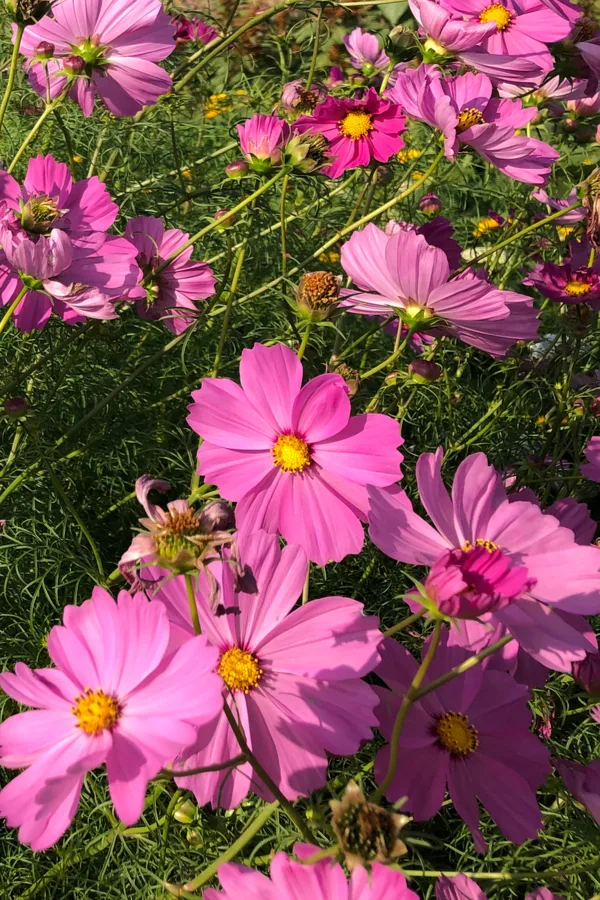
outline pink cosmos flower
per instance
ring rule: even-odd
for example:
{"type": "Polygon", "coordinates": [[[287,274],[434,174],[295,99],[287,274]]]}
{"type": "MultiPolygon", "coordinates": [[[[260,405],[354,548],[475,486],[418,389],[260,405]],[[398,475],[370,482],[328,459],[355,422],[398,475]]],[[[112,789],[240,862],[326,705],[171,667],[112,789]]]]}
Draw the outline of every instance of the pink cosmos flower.
{"type": "Polygon", "coordinates": [[[170,55],[175,48],[174,29],[159,0],[64,0],[53,6],[52,15],[44,16],[37,24],[26,27],[21,44],[21,53],[28,57],[29,79],[37,93],[45,97],[48,90],[51,98],[57,97],[70,86],[69,94],[80,106],[85,116],[91,116],[96,93],[112,114],[119,116],[133,116],[145,105],[155,104],[159,96],[169,91],[172,83],[171,76],[156,64],[170,55]],[[37,48],[42,41],[54,45],[54,58],[47,62],[48,82],[45,66],[36,59],[37,48]]]}
{"type": "Polygon", "coordinates": [[[570,112],[579,117],[593,116],[600,112],[600,92],[596,92],[591,96],[585,96],[585,94],[580,94],[578,98],[570,99],[567,103],[567,107],[570,112]]]}
{"type": "MultiPolygon", "coordinates": [[[[340,864],[324,861],[309,865],[292,860],[280,852],[275,855],[270,864],[270,878],[246,866],[231,863],[219,866],[218,874],[223,890],[208,888],[203,892],[206,900],[293,900],[368,900],[418,900],[417,894],[408,888],[404,874],[377,862],[373,863],[370,873],[362,866],[356,867],[348,880],[340,864]]],[[[298,856],[307,857],[317,852],[318,848],[307,845],[295,845],[295,851],[298,856]]]]}
{"type": "Polygon", "coordinates": [[[451,223],[443,216],[437,216],[436,218],[421,225],[417,225],[392,219],[386,224],[385,231],[386,235],[391,235],[401,231],[412,231],[425,237],[429,245],[443,250],[446,255],[451,270],[457,269],[461,262],[462,248],[453,236],[455,231],[451,223]]]}
{"type": "Polygon", "coordinates": [[[600,261],[595,260],[592,266],[588,266],[589,246],[587,242],[572,241],[569,246],[571,255],[560,265],[550,262],[538,263],[530,273],[523,279],[523,283],[534,287],[544,296],[548,297],[555,302],[570,304],[587,303],[594,309],[600,309],[600,261]]]}
{"type": "Polygon", "coordinates": [[[381,49],[378,37],[357,27],[348,35],[344,36],[343,42],[350,56],[350,63],[356,69],[361,70],[363,74],[369,76],[388,65],[390,61],[386,53],[381,49]]]}
{"type": "Polygon", "coordinates": [[[568,790],[586,809],[600,826],[600,759],[596,759],[587,765],[563,759],[554,759],[553,763],[568,790]]]}
{"type": "MultiPolygon", "coordinates": [[[[403,810],[410,811],[417,822],[430,819],[440,810],[447,788],[457,813],[469,827],[478,853],[488,848],[479,829],[478,798],[507,839],[517,844],[535,837],[543,824],[535,793],[550,770],[549,753],[540,740],[529,731],[531,716],[527,706],[528,692],[507,674],[478,666],[447,683],[411,706],[403,728],[396,774],[385,796],[392,802],[407,797],[403,810]]],[[[391,689],[376,688],[381,701],[377,710],[380,732],[389,741],[401,702],[418,668],[417,662],[405,648],[394,640],[386,639],[381,646],[382,660],[375,672],[391,689]]],[[[464,660],[469,653],[461,648],[448,646],[445,631],[425,681],[425,685],[464,660]]],[[[378,751],[375,763],[376,780],[381,781],[386,773],[389,759],[389,746],[378,751]]]]}
{"type": "Polygon", "coordinates": [[[219,36],[216,30],[197,17],[188,18],[183,15],[177,15],[171,19],[171,23],[175,28],[174,38],[178,46],[194,41],[205,44],[209,43],[219,36]]]}
{"type": "Polygon", "coordinates": [[[468,22],[484,24],[493,23],[496,27],[494,32],[482,41],[482,48],[491,54],[508,55],[533,59],[546,73],[554,67],[554,62],[546,44],[562,40],[567,37],[572,29],[572,24],[562,16],[545,6],[538,0],[453,0],[443,0],[442,6],[458,15],[462,16],[468,22]]]}
{"type": "Polygon", "coordinates": [[[240,530],[263,528],[301,546],[310,560],[322,565],[360,551],[365,540],[360,520],[366,521],[368,502],[366,484],[376,484],[385,489],[399,481],[402,456],[396,448],[403,443],[397,421],[382,414],[351,415],[348,387],[340,375],[332,373],[317,376],[302,387],[302,364],[288,347],[255,345],[242,353],[240,368],[241,387],[229,379],[204,378],[200,390],[194,392],[187,423],[204,439],[198,453],[198,470],[208,483],[216,484],[223,498],[238,502],[235,519],[240,530]]]}
{"type": "MultiPolygon", "coordinates": [[[[253,575],[255,593],[235,592],[234,576],[228,564],[211,564],[211,572],[220,585],[219,604],[215,611],[211,589],[205,574],[200,575],[196,600],[202,632],[219,652],[218,669],[226,702],[242,727],[251,750],[287,798],[293,800],[326,785],[327,754],[352,755],[363,740],[370,740],[377,698],[372,688],[360,680],[379,662],[378,648],[381,638],[376,617],[364,617],[362,604],[341,596],[314,600],[294,610],[305,580],[307,560],[299,546],[289,545],[281,551],[277,537],[261,531],[238,535],[240,556],[253,575]]],[[[234,808],[250,791],[272,800],[269,790],[253,774],[249,763],[237,768],[181,778],[181,785],[193,791],[199,803],[234,808]]],[[[239,756],[239,746],[224,713],[218,720],[199,730],[197,737],[180,756],[177,768],[196,768],[223,762],[239,756]]],[[[179,577],[166,582],[155,594],[165,603],[172,625],[172,646],[180,642],[185,647],[193,634],[184,580],[179,577]]]]}
{"type": "Polygon", "coordinates": [[[189,235],[177,229],[165,230],[162,220],[152,216],[141,216],[128,221],[124,234],[137,249],[137,261],[141,271],[141,279],[147,281],[147,286],[138,285],[128,295],[136,301],[137,312],[144,319],[162,321],[171,333],[179,334],[196,322],[199,314],[195,300],[204,300],[213,294],[216,281],[212,270],[206,263],[191,261],[193,247],[189,246],[156,275],[156,270],[189,239],[189,235]]]}
{"type": "Polygon", "coordinates": [[[115,301],[134,288],[139,276],[139,269],[135,260],[135,247],[126,239],[95,232],[71,241],[66,232],[54,227],[48,235],[29,235],[20,228],[8,227],[6,221],[0,221],[0,244],[3,249],[0,255],[0,302],[5,305],[13,301],[21,290],[23,278],[28,279],[28,290],[12,316],[15,324],[20,331],[43,330],[52,312],[71,325],[83,322],[86,318],[109,319],[116,318],[115,301]]]}
{"type": "Polygon", "coordinates": [[[94,232],[105,232],[112,226],[118,213],[118,205],[112,201],[104,184],[95,176],[74,183],[67,164],[56,161],[52,155],[38,156],[29,160],[27,172],[22,188],[7,172],[0,171],[0,216],[4,204],[4,215],[9,209],[19,221],[22,228],[32,234],[47,234],[53,229],[59,229],[74,237],[94,232]]]}
{"type": "Polygon", "coordinates": [[[572,670],[572,675],[577,684],[588,693],[594,695],[600,694],[600,652],[597,651],[587,654],[584,660],[573,663],[572,670]]]}
{"type": "Polygon", "coordinates": [[[66,606],[63,626],[55,626],[48,637],[48,651],[56,668],[32,670],[18,662],[14,674],[0,674],[0,686],[10,697],[35,709],[9,717],[0,726],[0,762],[8,768],[26,769],[0,792],[0,813],[11,827],[19,827],[19,840],[37,850],[47,849],[63,835],[74,817],[86,772],[106,762],[110,795],[119,819],[132,826],[142,813],[146,785],[196,736],[197,728],[215,719],[222,705],[219,678],[213,673],[219,655],[204,636],[193,637],[173,654],[168,654],[169,625],[165,608],[158,600],[149,602],[143,594],[120,593],[116,603],[106,590],[96,587],[91,599],[79,606],[66,606]],[[188,677],[193,664],[194,678],[188,677]]]}
{"type": "Polygon", "coordinates": [[[272,115],[256,114],[237,126],[241,150],[248,161],[259,171],[267,171],[272,166],[280,164],[282,150],[291,133],[287,122],[272,115]]]}
{"type": "Polygon", "coordinates": [[[399,231],[390,236],[370,222],[362,231],[354,232],[350,240],[341,247],[341,265],[359,289],[346,290],[344,304],[352,312],[370,315],[400,312],[407,321],[427,320],[436,315],[442,322],[441,333],[456,335],[462,340],[495,356],[503,356],[515,341],[535,338],[538,328],[537,315],[530,298],[514,292],[500,290],[470,269],[448,281],[450,268],[446,254],[442,249],[430,245],[424,235],[409,231],[399,231]]]}
{"type": "Polygon", "coordinates": [[[462,75],[442,77],[438,66],[422,65],[418,68],[399,73],[393,88],[386,93],[393,101],[400,104],[408,115],[423,120],[442,131],[446,157],[454,161],[462,143],[467,144],[489,163],[514,180],[541,185],[547,184],[552,165],[560,155],[546,143],[514,132],[529,123],[538,114],[535,107],[523,108],[520,100],[492,99],[492,83],[486,75],[469,73],[462,75]]]}
{"type": "MultiPolygon", "coordinates": [[[[459,874],[455,876],[440,876],[436,882],[435,893],[436,900],[486,900],[486,896],[476,882],[464,874],[459,874]]],[[[525,897],[525,900],[564,900],[564,898],[552,893],[546,888],[541,887],[535,889],[525,897]]]]}
{"type": "MultiPolygon", "coordinates": [[[[597,547],[577,545],[572,531],[562,526],[556,517],[542,512],[536,504],[508,498],[499,472],[489,465],[483,453],[472,454],[461,463],[456,473],[451,498],[447,492],[440,475],[443,456],[441,448],[434,454],[426,453],[419,458],[416,471],[420,498],[436,528],[414,513],[406,494],[393,497],[370,487],[371,507],[369,515],[371,539],[384,553],[401,562],[432,567],[451,550],[467,551],[475,547],[503,554],[494,558],[509,567],[526,568],[529,585],[516,599],[507,588],[502,596],[511,602],[497,604],[497,609],[479,617],[487,626],[502,625],[516,638],[522,649],[548,668],[570,672],[572,661],[580,659],[596,648],[584,633],[577,616],[597,614],[600,609],[600,551],[597,547]],[[568,621],[573,613],[575,623],[568,621]]],[[[484,586],[480,577],[473,586],[475,593],[484,586]]],[[[469,637],[460,621],[460,629],[468,643],[469,637]]]]}
{"type": "Polygon", "coordinates": [[[504,82],[497,85],[499,95],[504,98],[515,99],[522,97],[527,104],[533,104],[537,107],[547,106],[553,115],[561,116],[564,110],[560,104],[551,101],[574,101],[585,96],[588,81],[584,79],[564,79],[557,76],[549,78],[544,74],[538,80],[534,87],[530,84],[504,82]]]}
{"type": "MultiPolygon", "coordinates": [[[[542,189],[537,189],[532,192],[532,197],[541,203],[548,205],[550,213],[561,209],[565,209],[578,201],[577,189],[573,188],[565,199],[554,198],[549,196],[546,190],[542,189]]],[[[584,207],[579,207],[554,220],[554,225],[567,225],[581,221],[586,218],[587,213],[584,207]]]]}
{"type": "Polygon", "coordinates": [[[292,113],[296,115],[307,114],[312,113],[317,104],[327,96],[327,91],[320,85],[316,84],[312,85],[310,90],[306,90],[306,85],[304,79],[297,79],[285,84],[282,90],[280,101],[277,108],[280,108],[289,114],[292,113]]]}
{"type": "Polygon", "coordinates": [[[580,471],[583,476],[589,480],[596,482],[600,482],[600,437],[591,437],[584,449],[584,454],[587,460],[587,462],[580,466],[580,471]]]}
{"type": "Polygon", "coordinates": [[[405,145],[400,135],[405,129],[405,119],[399,106],[381,98],[374,88],[369,88],[361,98],[338,98],[330,97],[316,107],[312,116],[302,117],[295,122],[294,129],[302,133],[308,131],[322,134],[329,143],[328,156],[333,162],[322,170],[323,174],[336,179],[345,171],[369,164],[372,159],[385,163],[405,145]]]}
{"type": "Polygon", "coordinates": [[[600,76],[600,34],[597,32],[591,40],[579,42],[575,44],[582,56],[584,61],[592,72],[596,77],[600,76]]]}

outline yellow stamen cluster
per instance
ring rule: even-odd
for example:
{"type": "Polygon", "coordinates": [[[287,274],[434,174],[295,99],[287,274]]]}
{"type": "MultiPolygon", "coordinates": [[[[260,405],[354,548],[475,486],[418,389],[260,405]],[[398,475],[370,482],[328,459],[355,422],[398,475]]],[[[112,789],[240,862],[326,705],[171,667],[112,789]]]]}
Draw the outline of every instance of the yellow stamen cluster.
{"type": "Polygon", "coordinates": [[[490,22],[495,22],[498,31],[503,31],[507,29],[513,20],[514,14],[499,3],[494,3],[483,10],[478,18],[483,25],[490,22]]]}
{"type": "Polygon", "coordinates": [[[592,289],[592,285],[588,283],[575,280],[571,280],[565,286],[565,292],[572,296],[583,296],[589,293],[592,289]]]}
{"type": "MultiPolygon", "coordinates": [[[[477,538],[475,541],[475,546],[484,548],[491,553],[495,551],[500,549],[499,545],[492,541],[487,540],[482,538],[477,538]]],[[[463,551],[468,551],[473,549],[473,544],[468,540],[464,542],[463,547],[462,546],[463,551]]]]}
{"type": "Polygon", "coordinates": [[[228,93],[212,94],[204,105],[204,110],[205,118],[209,119],[214,118],[223,113],[231,111],[233,108],[228,93]]]}
{"type": "Polygon", "coordinates": [[[293,434],[280,435],[272,449],[274,463],[284,471],[289,472],[299,472],[311,465],[310,452],[309,447],[305,441],[293,434]]]}
{"type": "Polygon", "coordinates": [[[465,756],[475,751],[479,747],[478,731],[470,724],[466,715],[450,711],[446,713],[437,720],[435,731],[439,742],[443,748],[456,755],[465,756]]]}
{"type": "Polygon", "coordinates": [[[501,223],[492,217],[483,217],[478,222],[472,233],[475,237],[484,236],[487,232],[495,229],[501,227],[501,223]]]}
{"type": "Polygon", "coordinates": [[[249,652],[237,647],[233,647],[222,654],[217,672],[232,691],[241,691],[247,695],[252,688],[257,686],[263,674],[263,670],[259,666],[258,659],[249,652]]]}
{"type": "Polygon", "coordinates": [[[418,305],[417,303],[410,303],[404,307],[403,311],[405,315],[411,318],[415,318],[419,316],[426,320],[431,318],[434,314],[432,309],[418,305]]]}
{"type": "Polygon", "coordinates": [[[120,713],[117,701],[112,697],[106,694],[101,690],[93,691],[88,687],[83,694],[75,698],[75,704],[72,708],[72,712],[78,720],[78,727],[90,735],[94,735],[107,728],[111,728],[119,718],[120,713]]]}
{"type": "Polygon", "coordinates": [[[412,160],[419,159],[422,155],[422,151],[418,150],[415,148],[404,148],[397,153],[396,157],[400,163],[406,163],[412,160]]]}
{"type": "Polygon", "coordinates": [[[478,108],[466,108],[459,113],[458,120],[457,130],[459,133],[464,131],[471,127],[479,124],[483,124],[484,121],[483,114],[478,108]]]}
{"type": "Polygon", "coordinates": [[[342,134],[352,140],[358,140],[368,135],[373,129],[372,116],[365,111],[351,111],[339,123],[339,128],[342,134]]]}

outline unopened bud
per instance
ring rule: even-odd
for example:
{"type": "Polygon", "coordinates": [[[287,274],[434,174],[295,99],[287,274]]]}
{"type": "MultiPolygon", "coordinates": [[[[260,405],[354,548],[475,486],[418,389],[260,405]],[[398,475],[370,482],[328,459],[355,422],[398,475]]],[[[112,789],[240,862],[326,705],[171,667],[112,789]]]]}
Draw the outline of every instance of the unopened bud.
{"type": "Polygon", "coordinates": [[[600,694],[600,653],[596,651],[593,653],[588,653],[583,660],[572,663],[572,674],[574,679],[579,686],[588,693],[594,695],[600,694]]]}
{"type": "Polygon", "coordinates": [[[85,60],[79,56],[68,56],[63,59],[63,67],[66,72],[73,74],[81,74],[85,68],[85,60]]]}
{"type": "Polygon", "coordinates": [[[432,217],[439,215],[442,210],[442,204],[440,199],[437,195],[430,193],[422,197],[419,203],[420,210],[426,215],[432,217]]]}
{"type": "Polygon", "coordinates": [[[410,363],[408,370],[414,382],[423,384],[434,382],[439,379],[442,374],[442,367],[433,362],[421,359],[417,359],[410,363]]]}
{"type": "Polygon", "coordinates": [[[6,414],[16,417],[20,417],[24,415],[28,407],[27,401],[24,397],[18,397],[7,398],[3,403],[3,407],[6,414]]]}
{"type": "Polygon", "coordinates": [[[301,278],[296,291],[297,307],[301,314],[313,322],[324,320],[338,303],[341,280],[341,277],[326,271],[318,271],[305,274],[301,278]]]}
{"type": "Polygon", "coordinates": [[[230,228],[234,224],[237,219],[237,214],[233,213],[233,214],[227,209],[220,209],[215,212],[214,216],[215,220],[219,222],[218,230],[224,230],[230,228]]]}
{"type": "Polygon", "coordinates": [[[53,57],[55,53],[55,45],[47,41],[41,41],[37,46],[35,51],[35,55],[37,59],[49,59],[53,57]]]}
{"type": "Polygon", "coordinates": [[[232,529],[235,525],[235,518],[233,510],[228,504],[221,500],[215,500],[206,504],[200,513],[199,520],[201,528],[204,533],[210,533],[214,531],[223,531],[232,529]]]}
{"type": "Polygon", "coordinates": [[[197,806],[189,799],[178,805],[173,815],[174,815],[175,820],[183,824],[191,824],[195,819],[197,811],[197,806]]]}
{"type": "Polygon", "coordinates": [[[249,165],[247,161],[243,160],[236,160],[226,165],[225,170],[226,175],[230,178],[235,179],[244,177],[249,172],[249,165]]]}

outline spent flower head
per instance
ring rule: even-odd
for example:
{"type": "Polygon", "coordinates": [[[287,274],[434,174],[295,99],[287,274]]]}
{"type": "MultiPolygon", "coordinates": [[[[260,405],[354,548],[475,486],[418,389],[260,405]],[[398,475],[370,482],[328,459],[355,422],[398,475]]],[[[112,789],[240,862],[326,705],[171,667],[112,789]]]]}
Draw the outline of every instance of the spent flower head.
{"type": "Polygon", "coordinates": [[[351,871],[357,866],[376,862],[387,863],[407,853],[406,846],[399,836],[401,829],[410,821],[410,817],[383,808],[376,804],[368,802],[359,786],[352,780],[347,785],[341,800],[330,800],[332,815],[331,825],[351,871]]]}

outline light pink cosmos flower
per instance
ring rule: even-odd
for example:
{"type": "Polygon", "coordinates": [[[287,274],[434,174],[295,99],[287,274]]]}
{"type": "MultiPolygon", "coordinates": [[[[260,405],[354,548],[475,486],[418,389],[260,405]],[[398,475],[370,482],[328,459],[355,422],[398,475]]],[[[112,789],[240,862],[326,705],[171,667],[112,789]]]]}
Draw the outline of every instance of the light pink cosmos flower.
{"type": "Polygon", "coordinates": [[[399,481],[402,456],[396,448],[403,443],[397,421],[382,414],[365,414],[352,417],[347,385],[338,373],[318,375],[302,387],[303,366],[291,349],[281,344],[270,347],[259,344],[243,351],[240,366],[241,387],[229,379],[204,378],[200,390],[193,393],[187,422],[204,439],[198,453],[198,470],[208,483],[216,484],[223,498],[238,502],[235,519],[240,530],[263,528],[301,546],[310,560],[320,565],[343,559],[347,554],[360,552],[364,539],[361,520],[365,521],[368,507],[367,484],[375,484],[385,489],[399,481]]]}
{"type": "Polygon", "coordinates": [[[600,112],[600,92],[597,92],[590,96],[580,95],[577,98],[571,99],[567,103],[567,109],[576,116],[581,117],[593,116],[600,112]]]}
{"type": "Polygon", "coordinates": [[[543,186],[547,183],[552,165],[559,157],[558,152],[542,141],[514,133],[530,122],[538,113],[535,107],[523,108],[520,100],[492,99],[492,84],[488,76],[470,74],[442,77],[438,66],[422,65],[418,68],[399,73],[393,88],[386,93],[393,101],[399,103],[408,115],[424,121],[443,132],[446,158],[454,160],[462,144],[467,144],[488,162],[512,179],[543,186]]]}
{"type": "Polygon", "coordinates": [[[600,437],[591,437],[584,449],[584,454],[587,460],[580,468],[581,474],[589,480],[596,482],[600,482],[600,437]]]}
{"type": "Polygon", "coordinates": [[[8,228],[6,222],[0,222],[0,243],[3,249],[0,253],[0,301],[4,306],[15,299],[23,285],[22,278],[28,281],[28,290],[12,316],[15,324],[20,331],[43,330],[52,312],[71,325],[84,322],[86,318],[108,319],[117,318],[114,303],[136,285],[139,275],[139,269],[135,260],[135,248],[127,239],[95,232],[71,241],[65,232],[55,228],[47,235],[29,235],[21,229],[8,228]]]}
{"type": "Polygon", "coordinates": [[[573,661],[596,649],[579,628],[568,622],[569,615],[594,615],[600,611],[600,548],[577,544],[572,531],[562,526],[555,516],[543,513],[535,503],[508,500],[500,473],[490,466],[482,452],[469,456],[458,466],[450,498],[441,478],[442,448],[434,454],[426,453],[419,458],[416,471],[420,498],[436,528],[414,513],[406,495],[391,496],[371,487],[370,537],[386,555],[405,563],[433,566],[450,550],[467,550],[479,546],[491,552],[499,551],[510,566],[525,567],[530,585],[519,597],[480,618],[488,624],[504,626],[517,640],[524,650],[548,668],[569,672],[573,661]]]}
{"type": "Polygon", "coordinates": [[[112,114],[119,116],[133,116],[146,105],[154,104],[160,96],[171,90],[171,76],[155,63],[168,57],[175,48],[174,29],[159,0],[63,0],[54,6],[51,14],[25,29],[20,50],[29,60],[29,79],[35,91],[45,98],[48,88],[45,65],[36,60],[37,46],[44,41],[54,46],[54,58],[47,62],[50,98],[56,98],[71,84],[69,95],[79,104],[85,116],[91,116],[96,93],[112,114]]]}
{"type": "Polygon", "coordinates": [[[456,335],[462,340],[495,356],[502,356],[517,340],[531,340],[536,336],[538,328],[537,314],[530,298],[518,293],[498,289],[471,269],[449,280],[450,268],[446,254],[442,249],[430,245],[424,235],[411,231],[400,231],[389,235],[370,222],[362,231],[356,231],[341,249],[341,265],[359,288],[344,290],[344,305],[352,312],[370,315],[386,315],[399,312],[407,321],[426,320],[436,316],[442,321],[441,333],[456,335]]]}
{"type": "Polygon", "coordinates": [[[378,37],[357,27],[348,35],[344,35],[343,42],[350,56],[350,62],[353,67],[361,71],[366,75],[371,75],[388,65],[390,61],[386,53],[381,49],[378,37]]]}
{"type": "Polygon", "coordinates": [[[74,817],[86,772],[106,762],[110,795],[119,819],[132,826],[142,814],[146,785],[196,736],[197,728],[216,718],[222,705],[220,681],[214,672],[218,654],[204,636],[192,637],[175,654],[168,654],[169,624],[163,604],[121,591],[116,603],[106,590],[96,587],[91,599],[79,606],[66,606],[63,626],[55,626],[48,637],[48,652],[56,668],[32,670],[18,662],[14,674],[0,674],[0,687],[15,700],[35,709],[9,717],[0,726],[0,762],[8,768],[26,769],[0,792],[0,813],[11,827],[19,827],[19,840],[37,850],[47,849],[63,835],[74,817]],[[194,678],[188,677],[193,665],[194,678]]]}
{"type": "Polygon", "coordinates": [[[282,151],[290,135],[290,127],[286,121],[272,115],[256,114],[237,126],[237,130],[241,149],[245,157],[259,171],[266,171],[272,166],[280,164],[282,151]]]}
{"type": "MultiPolygon", "coordinates": [[[[527,101],[539,107],[553,100],[570,101],[584,97],[587,89],[587,79],[569,79],[556,76],[549,78],[543,75],[534,86],[530,84],[503,82],[497,85],[499,95],[504,98],[515,99],[522,97],[527,101]]],[[[562,109],[558,104],[553,104],[552,107],[559,115],[562,109]]]]}
{"type": "MultiPolygon", "coordinates": [[[[240,557],[252,573],[254,593],[235,591],[234,575],[227,563],[210,565],[220,588],[218,608],[214,609],[213,594],[205,574],[200,575],[196,600],[202,632],[219,652],[218,668],[226,703],[242,727],[251,750],[287,798],[293,800],[326,785],[327,753],[346,756],[355,753],[362,741],[371,739],[377,698],[372,688],[361,680],[379,661],[378,647],[381,640],[377,617],[364,617],[362,603],[343,597],[325,597],[294,609],[306,577],[307,559],[301,548],[290,544],[281,551],[277,537],[262,531],[239,535],[240,557]]],[[[247,763],[237,768],[181,778],[180,785],[193,791],[199,803],[232,808],[239,805],[250,789],[263,798],[273,798],[247,763]]],[[[180,757],[177,768],[197,768],[224,762],[239,756],[240,748],[224,713],[218,720],[205,727],[180,757]]],[[[172,645],[187,644],[193,634],[184,579],[179,577],[166,582],[155,594],[165,603],[172,625],[172,645]]]]}
{"type": "Polygon", "coordinates": [[[572,24],[562,16],[545,6],[538,0],[466,0],[442,0],[442,6],[472,23],[493,23],[496,27],[494,33],[482,41],[482,48],[491,54],[508,55],[533,59],[546,73],[555,66],[547,44],[562,40],[567,37],[572,29],[572,24]]]}
{"type": "MultiPolygon", "coordinates": [[[[440,876],[436,882],[435,893],[436,900],[486,900],[486,895],[474,880],[463,874],[459,874],[455,876],[440,876]]],[[[544,887],[540,887],[535,889],[525,897],[525,900],[564,900],[564,898],[554,894],[544,887]]]]}
{"type": "Polygon", "coordinates": [[[338,98],[330,97],[316,107],[312,115],[301,117],[294,125],[295,131],[319,133],[329,142],[329,149],[326,155],[333,161],[321,171],[326,175],[335,179],[348,170],[368,165],[372,159],[385,163],[405,145],[401,135],[405,128],[405,119],[399,106],[380,97],[374,88],[369,88],[362,97],[350,98],[338,98]]]}
{"type": "Polygon", "coordinates": [[[161,219],[151,216],[141,216],[128,221],[124,234],[137,250],[137,260],[141,273],[141,279],[147,281],[146,287],[139,285],[129,292],[129,297],[136,300],[137,313],[144,319],[162,321],[171,333],[180,334],[197,321],[199,313],[195,300],[204,300],[213,294],[216,281],[212,270],[206,263],[191,261],[193,246],[188,247],[156,275],[156,270],[189,239],[189,235],[177,229],[166,230],[161,219]]]}
{"type": "MultiPolygon", "coordinates": [[[[204,890],[204,900],[288,900],[418,900],[417,894],[410,889],[403,874],[377,862],[373,863],[370,873],[362,866],[356,867],[348,880],[340,864],[325,860],[309,865],[294,861],[281,852],[275,855],[270,864],[270,878],[251,868],[233,863],[221,865],[218,870],[218,876],[223,890],[208,888],[204,890]]],[[[305,844],[294,847],[297,857],[306,858],[318,852],[318,848],[305,844]]]]}
{"type": "Polygon", "coordinates": [[[390,219],[386,225],[385,232],[388,236],[401,231],[412,231],[425,237],[429,245],[441,249],[446,255],[451,270],[457,269],[461,262],[462,248],[454,237],[455,230],[449,220],[443,216],[437,216],[432,220],[428,221],[421,225],[390,219]]]}
{"type": "MultiPolygon", "coordinates": [[[[532,192],[532,197],[541,203],[549,206],[549,212],[554,212],[571,206],[578,201],[577,189],[573,187],[565,199],[555,198],[551,197],[545,189],[537,189],[532,192]]],[[[561,216],[557,217],[553,222],[554,225],[567,225],[581,221],[587,217],[587,213],[584,207],[579,207],[561,216]]]]}
{"type": "MultiPolygon", "coordinates": [[[[478,799],[505,836],[516,844],[535,837],[542,826],[542,818],[536,799],[536,791],[550,771],[549,753],[540,740],[529,731],[532,716],[527,707],[528,691],[505,673],[477,665],[411,705],[404,723],[396,773],[386,794],[391,803],[407,797],[403,810],[411,812],[417,822],[430,819],[440,810],[447,789],[456,811],[469,827],[478,853],[488,848],[479,829],[478,799]]],[[[380,698],[377,714],[383,736],[389,741],[400,705],[418,669],[418,664],[407,649],[392,639],[386,639],[381,646],[382,660],[375,672],[391,689],[375,688],[380,698]]],[[[467,658],[468,651],[447,645],[445,630],[424,682],[424,686],[467,658]]],[[[379,783],[386,773],[389,760],[389,744],[378,752],[375,762],[375,777],[379,783]]]]}
{"type": "Polygon", "coordinates": [[[22,186],[8,173],[0,170],[0,216],[4,205],[4,211],[10,210],[19,219],[22,228],[31,234],[47,234],[53,229],[59,229],[68,233],[71,238],[95,232],[105,232],[112,226],[118,213],[118,205],[112,201],[104,184],[95,176],[74,183],[67,164],[56,161],[52,155],[45,156],[39,155],[29,160],[26,177],[22,186]]]}
{"type": "Polygon", "coordinates": [[[568,790],[586,809],[600,826],[600,759],[596,759],[587,765],[564,759],[554,759],[553,763],[568,790]]]}

